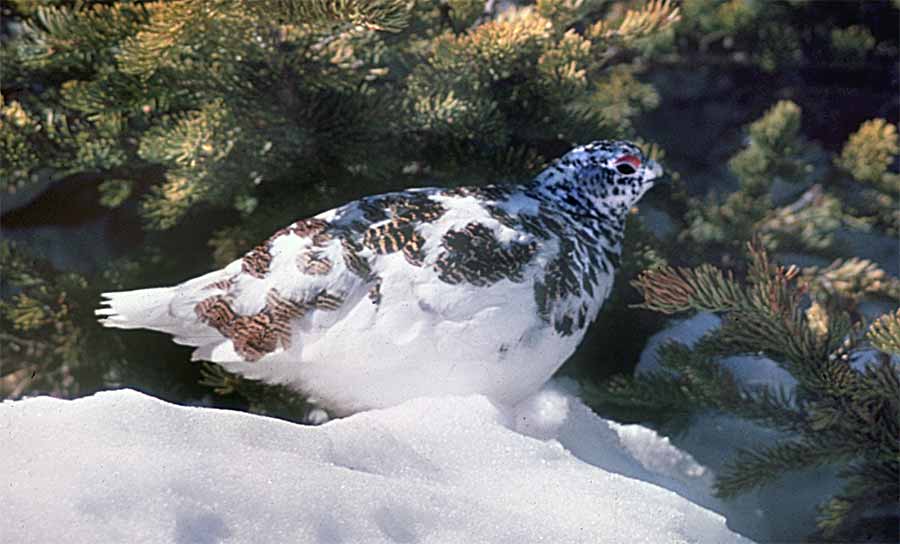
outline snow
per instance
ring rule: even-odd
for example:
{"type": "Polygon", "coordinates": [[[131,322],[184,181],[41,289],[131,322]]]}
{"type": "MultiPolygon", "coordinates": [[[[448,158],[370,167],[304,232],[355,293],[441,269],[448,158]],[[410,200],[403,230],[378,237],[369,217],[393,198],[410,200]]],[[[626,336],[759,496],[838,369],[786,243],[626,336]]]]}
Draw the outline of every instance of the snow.
{"type": "Polygon", "coordinates": [[[392,408],[368,412],[310,427],[238,412],[172,405],[131,390],[112,391],[73,401],[39,397],[0,405],[0,428],[5,441],[2,456],[7,482],[0,491],[0,542],[174,542],[178,543],[295,542],[633,542],[638,543],[749,542],[725,528],[724,518],[684,498],[710,503],[707,470],[649,429],[612,424],[596,416],[562,387],[551,386],[513,409],[501,410],[480,396],[417,399],[392,408]]]}

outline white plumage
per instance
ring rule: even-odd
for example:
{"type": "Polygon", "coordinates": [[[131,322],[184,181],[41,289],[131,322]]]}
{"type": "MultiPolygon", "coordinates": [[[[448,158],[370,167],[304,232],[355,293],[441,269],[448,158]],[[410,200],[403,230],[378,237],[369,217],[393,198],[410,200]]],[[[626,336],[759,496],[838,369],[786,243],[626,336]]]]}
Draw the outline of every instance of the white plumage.
{"type": "Polygon", "coordinates": [[[96,310],[106,327],[155,329],[172,335],[177,343],[196,347],[192,358],[216,362],[248,378],[289,385],[339,415],[370,408],[390,406],[416,396],[480,393],[501,404],[511,404],[537,390],[574,351],[609,293],[621,246],[625,215],[661,173],[660,167],[628,142],[597,141],[574,149],[528,184],[445,189],[417,189],[364,198],[288,226],[242,258],[218,270],[176,286],[104,294],[106,307],[96,310]]]}

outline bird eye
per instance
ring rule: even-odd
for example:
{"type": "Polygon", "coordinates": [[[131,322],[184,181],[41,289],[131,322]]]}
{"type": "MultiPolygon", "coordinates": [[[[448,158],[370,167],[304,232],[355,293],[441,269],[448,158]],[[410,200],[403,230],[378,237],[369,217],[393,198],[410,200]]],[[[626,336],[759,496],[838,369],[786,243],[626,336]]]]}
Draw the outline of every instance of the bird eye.
{"type": "Polygon", "coordinates": [[[616,160],[615,167],[620,174],[627,175],[634,174],[641,165],[641,162],[639,158],[633,155],[624,155],[616,160]]]}

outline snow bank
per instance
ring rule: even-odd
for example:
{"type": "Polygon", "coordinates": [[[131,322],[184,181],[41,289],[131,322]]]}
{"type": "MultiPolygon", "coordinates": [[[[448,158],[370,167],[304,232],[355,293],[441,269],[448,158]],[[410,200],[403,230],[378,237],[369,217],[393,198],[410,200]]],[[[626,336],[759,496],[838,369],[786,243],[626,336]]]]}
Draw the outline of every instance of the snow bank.
{"type": "Polygon", "coordinates": [[[177,543],[248,542],[545,542],[714,543],[749,542],[726,529],[723,518],[650,481],[708,501],[707,473],[689,457],[647,429],[607,424],[562,390],[549,389],[507,414],[480,397],[419,399],[390,409],[368,412],[312,428],[238,412],[176,406],[129,390],[102,393],[73,402],[41,397],[0,405],[0,428],[4,441],[2,457],[7,481],[0,490],[1,541],[8,542],[173,542],[177,543]]]}

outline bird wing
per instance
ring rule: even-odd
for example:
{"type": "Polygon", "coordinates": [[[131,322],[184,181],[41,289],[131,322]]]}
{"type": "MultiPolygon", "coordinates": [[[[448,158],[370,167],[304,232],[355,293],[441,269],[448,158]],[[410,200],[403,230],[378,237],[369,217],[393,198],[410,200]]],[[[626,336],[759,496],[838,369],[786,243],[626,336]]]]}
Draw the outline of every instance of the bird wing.
{"type": "Polygon", "coordinates": [[[379,304],[382,274],[412,274],[426,270],[427,275],[445,284],[489,285],[504,278],[524,282],[524,270],[539,246],[528,233],[515,240],[498,241],[498,232],[504,228],[498,220],[499,210],[490,210],[490,203],[505,197],[507,193],[469,194],[454,194],[436,189],[416,189],[364,198],[285,227],[238,260],[219,271],[178,286],[168,305],[168,314],[178,321],[177,327],[158,328],[175,335],[176,342],[197,347],[193,358],[220,362],[260,362],[298,346],[305,331],[322,330],[346,316],[358,303],[379,304]]]}

